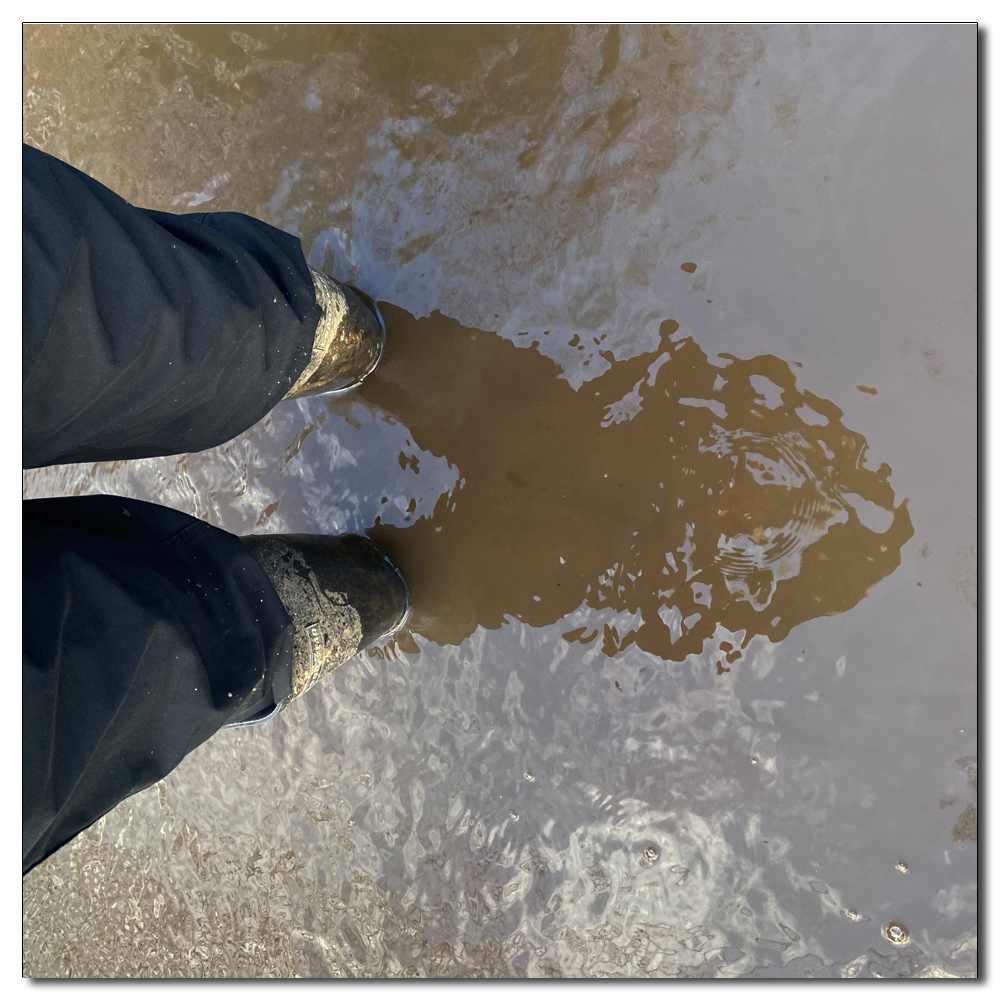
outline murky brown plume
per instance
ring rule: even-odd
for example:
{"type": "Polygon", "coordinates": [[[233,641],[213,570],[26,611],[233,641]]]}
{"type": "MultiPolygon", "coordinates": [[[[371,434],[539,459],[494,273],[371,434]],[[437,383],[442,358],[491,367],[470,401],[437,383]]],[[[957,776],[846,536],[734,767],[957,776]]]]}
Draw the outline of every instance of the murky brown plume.
{"type": "MultiPolygon", "coordinates": [[[[716,366],[674,320],[663,321],[659,349],[621,363],[575,391],[560,375],[558,366],[536,350],[539,341],[519,346],[435,315],[421,322],[399,309],[387,309],[390,338],[382,365],[355,397],[406,425],[416,446],[457,466],[462,483],[438,499],[432,514],[404,527],[376,525],[369,534],[394,557],[412,587],[412,629],[440,644],[460,644],[480,627],[499,629],[509,615],[534,627],[550,625],[584,605],[637,615],[636,626],[625,634],[605,624],[601,650],[610,657],[632,643],[666,661],[701,652],[718,628],[779,641],[804,620],[846,611],[899,565],[899,547],[913,535],[905,504],[896,509],[887,466],[865,469],[865,439],[842,426],[840,408],[798,388],[790,366],[772,355],[741,361],[727,354],[716,366]],[[871,509],[877,530],[863,525],[852,503],[871,509]]],[[[563,638],[591,643],[600,631],[580,627],[563,638]]],[[[742,655],[726,642],[728,663],[742,655]]],[[[420,461],[401,450],[400,465],[420,461]]]]}
{"type": "Polygon", "coordinates": [[[309,261],[378,298],[389,328],[385,360],[357,392],[285,402],[235,440],[200,454],[25,472],[25,497],[108,492],[169,504],[233,532],[366,532],[393,554],[411,585],[414,611],[404,634],[349,661],[269,724],[217,734],[160,783],[126,801],[24,879],[24,974],[39,977],[965,977],[977,975],[976,501],[976,35],[973,27],[353,26],[112,26],[27,26],[24,37],[24,139],[84,169],[138,205],[172,212],[242,210],[299,236],[309,261]]]}

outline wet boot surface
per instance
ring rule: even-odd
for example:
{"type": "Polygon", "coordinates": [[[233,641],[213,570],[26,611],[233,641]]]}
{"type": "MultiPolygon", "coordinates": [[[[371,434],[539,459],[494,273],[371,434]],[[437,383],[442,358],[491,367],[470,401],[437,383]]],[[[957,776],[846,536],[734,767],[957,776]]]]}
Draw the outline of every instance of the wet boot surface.
{"type": "Polygon", "coordinates": [[[298,698],[330,672],[370,644],[397,631],[406,617],[408,603],[405,583],[383,553],[363,537],[354,536],[278,535],[246,535],[243,540],[263,566],[295,627],[291,698],[298,698]]]}

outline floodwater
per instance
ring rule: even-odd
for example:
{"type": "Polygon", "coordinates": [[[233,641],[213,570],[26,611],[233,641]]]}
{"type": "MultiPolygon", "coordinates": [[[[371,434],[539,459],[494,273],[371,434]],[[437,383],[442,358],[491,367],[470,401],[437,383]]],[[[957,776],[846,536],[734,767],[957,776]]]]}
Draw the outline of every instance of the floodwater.
{"type": "Polygon", "coordinates": [[[414,607],[407,632],[353,660],[268,725],[219,733],[158,785],[126,801],[24,879],[24,971],[27,976],[963,977],[977,974],[976,32],[967,27],[26,27],[24,54],[24,136],[147,208],[245,211],[298,235],[309,260],[379,299],[390,331],[384,363],[354,394],[284,403],[234,441],[200,454],[25,473],[25,497],[108,492],[166,503],[233,531],[366,532],[395,556],[411,583],[414,607]]]}

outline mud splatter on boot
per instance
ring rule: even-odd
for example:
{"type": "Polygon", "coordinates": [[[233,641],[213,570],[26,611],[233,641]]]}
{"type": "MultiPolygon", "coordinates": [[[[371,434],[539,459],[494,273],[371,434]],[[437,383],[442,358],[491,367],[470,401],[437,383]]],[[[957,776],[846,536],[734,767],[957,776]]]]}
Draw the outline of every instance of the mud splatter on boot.
{"type": "Polygon", "coordinates": [[[386,555],[362,536],[284,535],[252,535],[242,538],[263,567],[295,626],[290,700],[298,697],[362,648],[398,630],[406,620],[409,608],[407,585],[386,555]]]}

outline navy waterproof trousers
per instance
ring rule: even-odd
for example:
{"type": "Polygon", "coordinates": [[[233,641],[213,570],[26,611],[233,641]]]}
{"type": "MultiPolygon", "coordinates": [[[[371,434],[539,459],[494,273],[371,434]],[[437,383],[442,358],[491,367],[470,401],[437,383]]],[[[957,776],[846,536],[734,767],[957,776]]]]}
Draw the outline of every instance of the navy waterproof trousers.
{"type": "MultiPolygon", "coordinates": [[[[321,313],[298,239],[245,215],[234,213],[169,214],[135,208],[91,177],[27,145],[23,149],[23,466],[30,468],[73,462],[106,461],[192,452],[218,445],[252,425],[278,403],[306,366],[321,313]]],[[[238,537],[170,508],[111,495],[31,500],[23,503],[23,870],[24,874],[125,798],[164,777],[191,751],[223,726],[265,718],[291,689],[292,624],[261,566],[238,537]]]]}

